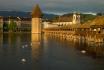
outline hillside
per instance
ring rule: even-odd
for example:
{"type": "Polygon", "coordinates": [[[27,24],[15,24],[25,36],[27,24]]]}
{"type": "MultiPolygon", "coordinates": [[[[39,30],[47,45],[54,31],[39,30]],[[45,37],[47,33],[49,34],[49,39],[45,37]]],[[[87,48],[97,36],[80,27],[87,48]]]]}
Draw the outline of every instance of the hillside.
{"type": "MultiPolygon", "coordinates": [[[[73,15],[73,13],[69,13],[67,14],[62,15],[60,16],[56,16],[54,19],[53,17],[53,21],[68,21],[68,22],[72,21],[73,15]]],[[[81,18],[81,23],[83,23],[89,20],[91,20],[95,18],[96,16],[97,15],[87,14],[80,14],[81,18]]]]}
{"type": "MultiPolygon", "coordinates": [[[[0,11],[0,16],[2,16],[6,17],[10,16],[19,17],[17,16],[22,17],[31,17],[31,12],[27,12],[19,11],[0,11]]],[[[45,18],[49,19],[53,19],[51,18],[58,16],[54,14],[43,13],[43,19],[47,19],[45,18]]]]}

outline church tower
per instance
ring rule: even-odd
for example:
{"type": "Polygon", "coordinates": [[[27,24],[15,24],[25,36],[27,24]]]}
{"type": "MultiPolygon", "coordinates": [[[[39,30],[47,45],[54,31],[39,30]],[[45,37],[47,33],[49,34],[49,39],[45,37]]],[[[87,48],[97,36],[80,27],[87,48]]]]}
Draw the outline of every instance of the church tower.
{"type": "Polygon", "coordinates": [[[33,10],[32,13],[32,20],[31,33],[40,34],[41,34],[41,25],[42,21],[41,16],[42,18],[42,13],[40,8],[38,4],[37,4],[33,10]]]}
{"type": "Polygon", "coordinates": [[[74,12],[73,15],[73,24],[77,24],[80,23],[80,13],[78,13],[74,12]]]}

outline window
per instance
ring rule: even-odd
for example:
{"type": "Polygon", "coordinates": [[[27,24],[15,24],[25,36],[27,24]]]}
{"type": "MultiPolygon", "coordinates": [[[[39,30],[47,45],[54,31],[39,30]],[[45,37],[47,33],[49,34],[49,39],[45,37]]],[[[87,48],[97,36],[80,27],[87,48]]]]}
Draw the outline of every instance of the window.
{"type": "Polygon", "coordinates": [[[94,31],[97,31],[95,28],[94,31]]]}

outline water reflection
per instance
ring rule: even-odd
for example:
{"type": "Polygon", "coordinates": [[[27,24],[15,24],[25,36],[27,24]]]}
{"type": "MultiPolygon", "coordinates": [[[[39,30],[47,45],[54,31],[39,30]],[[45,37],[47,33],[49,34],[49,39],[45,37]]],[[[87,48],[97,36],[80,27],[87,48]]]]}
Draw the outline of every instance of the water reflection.
{"type": "Polygon", "coordinates": [[[0,35],[0,38],[4,38],[2,39],[4,40],[0,39],[0,42],[3,42],[1,43],[0,44],[1,45],[0,54],[0,68],[3,70],[8,70],[8,68],[11,70],[21,70],[26,68],[29,69],[32,67],[28,64],[32,63],[31,60],[31,47],[30,46],[23,48],[25,49],[21,48],[24,44],[28,44],[28,46],[31,42],[31,38],[29,38],[32,36],[29,34],[14,34],[4,33],[4,35],[3,33],[1,37],[0,35]],[[26,59],[26,61],[25,65],[28,65],[28,67],[24,67],[22,64],[21,60],[22,58],[26,59]],[[27,36],[31,36],[29,37],[27,36]],[[21,67],[22,65],[22,69],[21,67]]]}
{"type": "Polygon", "coordinates": [[[41,34],[31,34],[31,38],[32,52],[32,59],[34,67],[33,65],[33,67],[37,68],[35,69],[39,69],[42,68],[38,66],[40,66],[40,62],[41,58],[40,60],[42,52],[41,39],[41,34]]]}
{"type": "Polygon", "coordinates": [[[82,52],[80,53],[83,53],[87,55],[89,55],[94,58],[100,58],[98,57],[103,58],[104,58],[104,43],[98,42],[87,41],[85,37],[83,36],[79,36],[79,38],[76,37],[75,39],[69,39],[67,40],[70,45],[74,47],[76,47],[74,48],[78,50],[82,52]]]}
{"type": "Polygon", "coordinates": [[[3,43],[3,36],[4,35],[0,34],[0,49],[2,47],[3,43]]]}
{"type": "Polygon", "coordinates": [[[40,56],[40,52],[41,44],[40,46],[41,42],[41,35],[39,34],[32,34],[31,39],[32,49],[32,53],[33,59],[38,59],[38,57],[40,56]]]}
{"type": "Polygon", "coordinates": [[[0,69],[5,70],[40,70],[103,70],[104,68],[104,44],[102,43],[98,43],[88,42],[84,37],[78,38],[65,39],[61,38],[57,38],[53,36],[42,35],[38,34],[33,34],[25,33],[21,34],[17,33],[19,34],[1,34],[0,37],[0,69]]]}
{"type": "Polygon", "coordinates": [[[65,45],[65,44],[71,47],[73,47],[78,50],[82,53],[84,53],[86,55],[90,56],[94,58],[104,58],[104,46],[103,48],[104,44],[104,43],[100,42],[95,42],[89,41],[85,38],[87,37],[81,36],[75,36],[68,39],[60,38],[62,37],[51,36],[47,35],[47,37],[50,39],[48,40],[53,39],[60,43],[63,43],[64,47],[65,45]]]}

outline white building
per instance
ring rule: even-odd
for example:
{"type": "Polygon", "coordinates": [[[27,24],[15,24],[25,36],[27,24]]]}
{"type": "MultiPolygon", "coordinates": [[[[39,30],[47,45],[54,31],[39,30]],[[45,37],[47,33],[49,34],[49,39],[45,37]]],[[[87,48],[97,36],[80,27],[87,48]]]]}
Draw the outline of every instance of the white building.
{"type": "Polygon", "coordinates": [[[76,25],[74,24],[79,24],[80,22],[80,13],[73,13],[72,15],[65,17],[67,16],[61,16],[63,17],[60,16],[58,20],[53,22],[43,22],[44,27],[42,28],[49,28],[58,27],[65,26],[69,26],[73,24],[76,25]]]}
{"type": "Polygon", "coordinates": [[[58,27],[58,24],[54,24],[50,22],[43,22],[43,28],[49,28],[58,27]]]}

